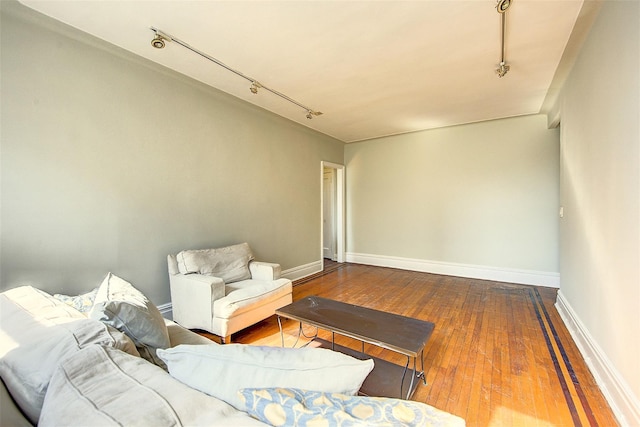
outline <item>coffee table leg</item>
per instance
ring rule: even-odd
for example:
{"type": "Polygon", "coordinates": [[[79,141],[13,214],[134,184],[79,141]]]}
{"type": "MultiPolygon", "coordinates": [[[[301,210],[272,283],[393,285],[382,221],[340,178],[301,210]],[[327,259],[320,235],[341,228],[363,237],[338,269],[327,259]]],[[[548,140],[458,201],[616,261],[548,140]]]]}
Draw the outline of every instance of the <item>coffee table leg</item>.
{"type": "MultiPolygon", "coordinates": [[[[284,349],[285,345],[284,338],[284,333],[280,316],[277,316],[277,319],[279,327],[281,338],[281,345],[284,349]]],[[[298,342],[301,334],[305,336],[302,330],[302,322],[300,322],[299,325],[298,334],[296,338],[296,340],[292,347],[292,348],[296,348],[298,342]]],[[[306,346],[308,343],[304,345],[306,346]]]]}
{"type": "MultiPolygon", "coordinates": [[[[403,398],[403,387],[406,375],[410,361],[410,357],[408,355],[407,357],[407,361],[404,367],[404,368],[400,385],[400,395],[399,393],[400,398],[403,398]]],[[[411,380],[408,391],[406,399],[408,399],[411,392],[411,389],[413,385],[413,374],[411,380]]]]}
{"type": "Polygon", "coordinates": [[[281,320],[280,316],[277,316],[277,320],[280,332],[281,338],[281,346],[284,347],[284,335],[281,320]]]}
{"type": "Polygon", "coordinates": [[[426,378],[426,376],[424,372],[424,348],[421,353],[421,370],[419,374],[418,372],[418,377],[422,377],[423,383],[425,385],[427,385],[426,378]]]}
{"type": "MultiPolygon", "coordinates": [[[[424,373],[424,358],[423,351],[421,353],[421,371],[417,372],[417,357],[413,357],[413,371],[411,374],[411,379],[407,393],[405,399],[410,399],[414,385],[415,378],[422,378],[424,386],[426,383],[426,376],[424,373]]],[[[411,359],[411,357],[407,355],[407,361],[404,368],[401,382],[400,387],[400,396],[402,399],[403,393],[403,387],[406,376],[411,359]]]]}

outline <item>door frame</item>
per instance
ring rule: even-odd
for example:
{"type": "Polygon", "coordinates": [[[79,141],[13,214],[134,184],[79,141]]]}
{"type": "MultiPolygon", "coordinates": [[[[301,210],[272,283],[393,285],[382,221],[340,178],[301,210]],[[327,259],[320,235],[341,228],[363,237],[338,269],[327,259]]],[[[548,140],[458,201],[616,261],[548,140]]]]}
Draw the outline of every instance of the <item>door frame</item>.
{"type": "Polygon", "coordinates": [[[335,221],[336,243],[336,258],[338,263],[345,263],[345,173],[345,169],[344,165],[334,163],[325,161],[321,161],[320,174],[321,189],[320,194],[321,200],[320,209],[321,213],[320,218],[320,256],[322,267],[324,269],[324,168],[335,169],[336,188],[335,195],[335,208],[336,216],[335,221]]]}

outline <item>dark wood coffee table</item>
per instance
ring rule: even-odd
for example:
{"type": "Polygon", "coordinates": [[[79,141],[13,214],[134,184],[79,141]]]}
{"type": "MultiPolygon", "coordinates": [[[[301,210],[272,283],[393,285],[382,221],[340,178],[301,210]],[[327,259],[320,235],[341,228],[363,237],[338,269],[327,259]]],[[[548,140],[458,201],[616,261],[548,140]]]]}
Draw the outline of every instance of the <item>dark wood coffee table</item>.
{"type": "Polygon", "coordinates": [[[309,296],[276,310],[284,347],[284,337],[280,317],[292,319],[303,324],[308,324],[332,333],[331,343],[314,337],[321,345],[350,355],[360,359],[374,359],[375,367],[363,384],[359,393],[370,396],[399,397],[409,399],[417,387],[419,377],[426,384],[424,372],[424,348],[434,329],[433,323],[315,296],[309,296]],[[404,367],[365,354],[364,348],[365,343],[388,349],[407,356],[407,361],[404,367]],[[358,351],[335,344],[335,333],[362,341],[362,350],[358,351]],[[413,358],[413,368],[410,381],[405,381],[411,360],[413,358]],[[417,361],[420,357],[421,371],[417,371],[417,361]]]}

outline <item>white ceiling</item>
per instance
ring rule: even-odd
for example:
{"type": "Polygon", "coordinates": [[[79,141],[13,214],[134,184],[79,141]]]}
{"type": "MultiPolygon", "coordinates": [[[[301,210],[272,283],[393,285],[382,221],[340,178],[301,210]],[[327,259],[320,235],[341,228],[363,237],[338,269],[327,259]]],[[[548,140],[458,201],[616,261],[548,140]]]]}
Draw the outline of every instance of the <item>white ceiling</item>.
{"type": "Polygon", "coordinates": [[[582,6],[583,0],[514,0],[507,12],[506,59],[512,70],[500,79],[494,72],[500,60],[500,19],[495,0],[351,1],[306,1],[122,0],[19,0],[25,5],[79,29],[242,99],[345,142],[349,142],[426,129],[540,112],[582,6]],[[168,43],[164,50],[151,48],[152,26],[162,30],[268,86],[323,114],[310,120],[305,118],[307,112],[263,90],[254,96],[249,90],[250,83],[175,43],[168,43]]]}

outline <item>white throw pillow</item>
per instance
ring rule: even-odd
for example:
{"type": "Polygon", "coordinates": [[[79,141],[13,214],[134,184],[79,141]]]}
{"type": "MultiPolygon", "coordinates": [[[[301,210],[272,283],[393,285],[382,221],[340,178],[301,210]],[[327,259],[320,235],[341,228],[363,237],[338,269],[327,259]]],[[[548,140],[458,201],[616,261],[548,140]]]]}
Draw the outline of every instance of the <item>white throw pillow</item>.
{"type": "Polygon", "coordinates": [[[295,388],[333,393],[356,394],[374,365],[373,360],[359,360],[350,356],[326,349],[314,348],[286,348],[253,346],[238,344],[228,345],[181,345],[165,350],[158,350],[158,355],[166,364],[171,375],[180,381],[196,389],[229,403],[240,410],[244,410],[244,404],[238,393],[241,388],[268,388],[272,387],[295,388]]]}
{"type": "Polygon", "coordinates": [[[95,344],[120,348],[138,356],[135,346],[127,336],[103,323],[87,318],[75,309],[45,293],[29,286],[24,286],[0,293],[0,374],[15,401],[31,422],[35,424],[39,417],[47,387],[55,369],[59,363],[88,345],[95,344]]]}
{"type": "Polygon", "coordinates": [[[254,258],[248,243],[243,243],[221,248],[198,250],[190,250],[182,251],[176,255],[179,272],[183,274],[195,273],[218,277],[224,280],[225,283],[230,283],[251,278],[249,263],[254,258]]]}
{"type": "Polygon", "coordinates": [[[57,426],[151,426],[243,426],[264,425],[245,413],[236,410],[226,403],[188,387],[173,378],[163,370],[141,359],[110,348],[91,346],[77,353],[60,365],[54,374],[44,401],[42,413],[38,423],[38,427],[57,426]]]}
{"type": "Polygon", "coordinates": [[[166,348],[170,346],[170,341],[167,329],[162,315],[155,305],[141,292],[128,282],[109,272],[98,289],[92,309],[89,313],[89,317],[109,325],[123,332],[131,338],[136,345],[141,356],[153,363],[163,365],[155,355],[156,348],[166,348]]]}

